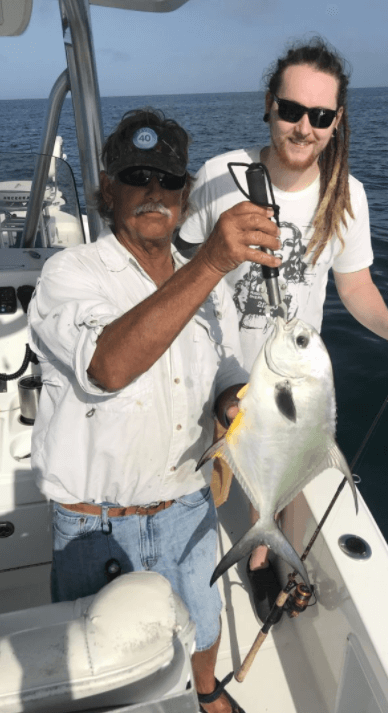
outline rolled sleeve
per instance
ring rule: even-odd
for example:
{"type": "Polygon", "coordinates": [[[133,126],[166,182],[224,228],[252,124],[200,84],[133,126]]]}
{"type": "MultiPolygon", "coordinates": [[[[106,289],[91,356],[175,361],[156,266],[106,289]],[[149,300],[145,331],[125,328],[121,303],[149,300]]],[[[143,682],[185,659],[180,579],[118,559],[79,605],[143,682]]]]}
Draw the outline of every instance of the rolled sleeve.
{"type": "Polygon", "coordinates": [[[122,312],[115,310],[108,314],[105,310],[105,313],[99,314],[99,308],[104,306],[98,305],[92,308],[89,316],[85,318],[85,322],[80,328],[78,339],[75,345],[73,364],[73,368],[78,382],[81,387],[86,393],[95,394],[101,394],[105,391],[89,378],[87,371],[93,356],[96,346],[98,338],[106,325],[111,323],[115,319],[121,316],[122,312]]]}
{"type": "Polygon", "coordinates": [[[123,311],[113,304],[103,300],[97,283],[94,284],[89,274],[78,275],[76,270],[58,269],[52,257],[45,266],[29,307],[29,324],[30,346],[40,358],[50,359],[54,358],[70,369],[75,375],[80,386],[86,393],[101,394],[103,390],[89,379],[87,371],[95,350],[98,338],[105,326],[122,315],[123,311]]]}

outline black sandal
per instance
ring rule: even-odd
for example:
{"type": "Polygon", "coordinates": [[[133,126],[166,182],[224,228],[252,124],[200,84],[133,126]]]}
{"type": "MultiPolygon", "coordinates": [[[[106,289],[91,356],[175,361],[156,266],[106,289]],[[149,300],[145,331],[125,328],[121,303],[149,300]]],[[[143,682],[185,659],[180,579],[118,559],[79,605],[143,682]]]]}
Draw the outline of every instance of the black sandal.
{"type": "MultiPolygon", "coordinates": [[[[278,595],[282,588],[279,582],[274,568],[269,561],[268,567],[251,570],[249,564],[249,558],[246,569],[251,590],[251,599],[256,616],[263,624],[269,615],[278,595]]],[[[281,609],[272,623],[277,623],[281,617],[283,612],[281,609]]]]}
{"type": "Polygon", "coordinates": [[[204,708],[202,707],[201,703],[205,704],[210,703],[214,701],[220,697],[222,693],[225,693],[226,698],[231,703],[232,713],[246,713],[239,705],[231,695],[225,690],[225,686],[229,683],[233,676],[233,671],[220,682],[216,678],[216,687],[213,692],[209,694],[205,694],[197,693],[198,698],[200,705],[200,713],[206,713],[204,708]]]}

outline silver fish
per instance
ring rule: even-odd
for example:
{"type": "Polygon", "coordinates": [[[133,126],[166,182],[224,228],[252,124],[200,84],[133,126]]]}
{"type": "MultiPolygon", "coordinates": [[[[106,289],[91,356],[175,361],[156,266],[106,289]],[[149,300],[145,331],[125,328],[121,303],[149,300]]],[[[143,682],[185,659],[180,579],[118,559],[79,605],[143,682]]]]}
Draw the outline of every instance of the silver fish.
{"type": "Polygon", "coordinates": [[[253,366],[249,383],[239,391],[239,412],[224,436],[206,451],[198,464],[198,469],[210,458],[221,457],[228,463],[254,507],[260,514],[260,518],[223,558],[214,571],[211,584],[229,568],[259,545],[266,545],[298,572],[306,584],[310,586],[306,570],[301,560],[276,523],[275,517],[316,475],[333,466],[345,475],[352,489],[357,512],[357,496],[353,479],[345,459],[335,441],[336,405],[332,369],[329,356],[320,336],[314,328],[295,318],[288,323],[278,316],[273,330],[260,352],[253,366]]]}

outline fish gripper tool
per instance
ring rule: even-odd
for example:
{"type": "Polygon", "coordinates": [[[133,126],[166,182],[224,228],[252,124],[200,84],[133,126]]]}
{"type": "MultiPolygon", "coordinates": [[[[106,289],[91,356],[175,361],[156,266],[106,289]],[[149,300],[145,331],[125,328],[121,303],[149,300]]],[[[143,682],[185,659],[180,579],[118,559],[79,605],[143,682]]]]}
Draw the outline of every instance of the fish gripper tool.
{"type": "MultiPolygon", "coordinates": [[[[230,173],[235,183],[239,189],[247,199],[256,205],[273,209],[276,223],[280,228],[279,215],[279,206],[276,204],[271,181],[268,170],[264,164],[260,163],[251,163],[251,164],[231,162],[227,164],[230,173]],[[239,166],[248,167],[245,173],[249,193],[246,192],[238,180],[233,169],[234,166],[239,166]],[[268,202],[267,186],[269,190],[272,202],[268,202]]],[[[262,272],[266,285],[268,297],[268,301],[271,308],[280,308],[283,312],[284,319],[287,315],[287,310],[280,293],[279,280],[279,270],[262,264],[262,272]]],[[[264,247],[260,249],[270,255],[274,255],[274,251],[264,247]]]]}

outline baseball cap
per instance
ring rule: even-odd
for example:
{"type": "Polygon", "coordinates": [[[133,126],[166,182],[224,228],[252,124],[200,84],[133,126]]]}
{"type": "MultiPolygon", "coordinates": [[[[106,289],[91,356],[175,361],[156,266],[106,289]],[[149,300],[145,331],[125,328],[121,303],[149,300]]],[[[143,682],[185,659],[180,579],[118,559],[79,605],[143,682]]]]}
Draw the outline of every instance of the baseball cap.
{"type": "Polygon", "coordinates": [[[106,140],[102,154],[103,163],[108,174],[115,176],[121,171],[130,167],[144,167],[153,168],[182,177],[187,171],[189,137],[185,130],[174,120],[165,118],[163,111],[146,109],[127,112],[116,129],[106,140]]]}

